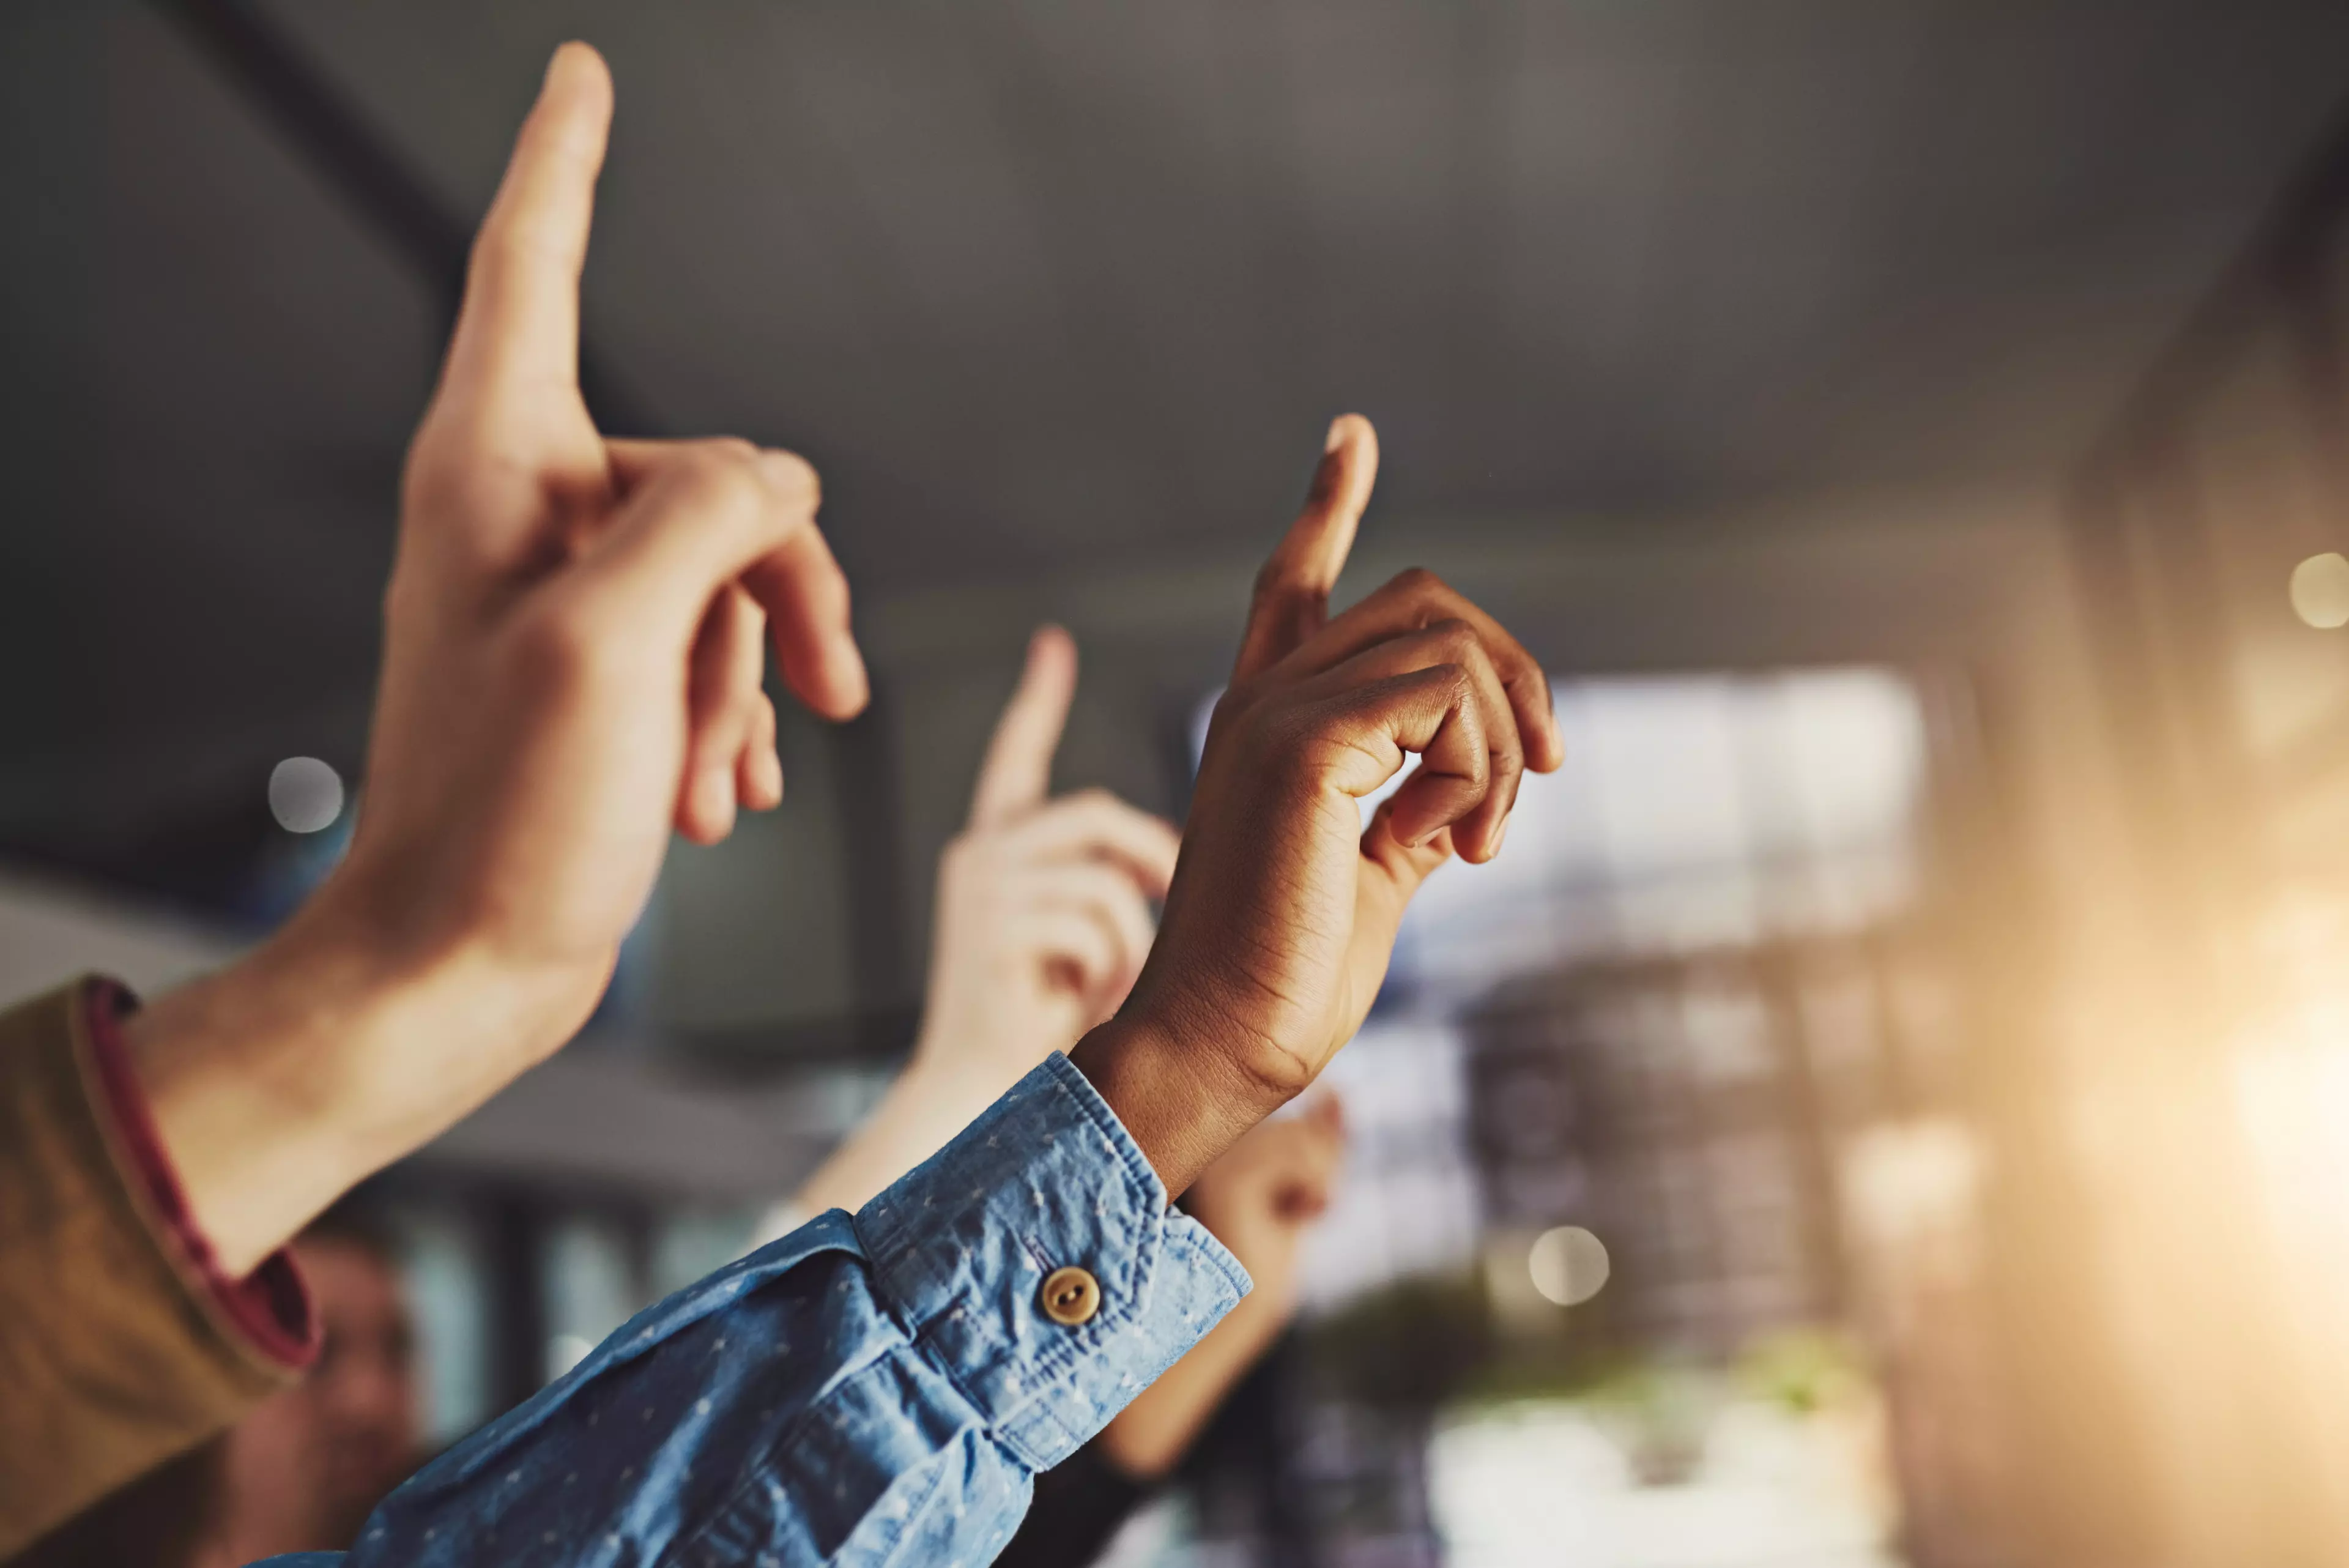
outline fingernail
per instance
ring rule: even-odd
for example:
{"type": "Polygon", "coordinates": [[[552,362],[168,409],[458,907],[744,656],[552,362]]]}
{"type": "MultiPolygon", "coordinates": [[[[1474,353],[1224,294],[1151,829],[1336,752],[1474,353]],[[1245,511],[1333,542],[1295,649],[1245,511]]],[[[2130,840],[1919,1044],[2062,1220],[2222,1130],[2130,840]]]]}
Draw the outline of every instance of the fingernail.
{"type": "Polygon", "coordinates": [[[557,46],[551,55],[542,83],[542,90],[552,82],[562,59],[567,52],[578,46],[578,40],[567,40],[557,46]]]}
{"type": "Polygon", "coordinates": [[[1341,444],[1346,420],[1342,414],[1332,421],[1325,437],[1325,453],[1335,452],[1341,444]]]}
{"type": "Polygon", "coordinates": [[[1491,855],[1497,856],[1500,852],[1507,834],[1511,819],[1505,815],[1497,825],[1493,834],[1491,845],[1491,855]]]}
{"type": "Polygon", "coordinates": [[[760,779],[770,809],[781,804],[785,792],[785,776],[778,755],[772,749],[761,753],[757,763],[760,779]]]}

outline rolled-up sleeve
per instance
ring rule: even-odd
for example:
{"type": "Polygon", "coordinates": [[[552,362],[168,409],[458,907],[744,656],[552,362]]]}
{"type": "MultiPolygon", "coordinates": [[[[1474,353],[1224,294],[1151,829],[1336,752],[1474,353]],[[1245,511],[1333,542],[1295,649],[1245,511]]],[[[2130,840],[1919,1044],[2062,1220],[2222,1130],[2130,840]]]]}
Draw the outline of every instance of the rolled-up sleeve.
{"type": "Polygon", "coordinates": [[[229,1279],[216,1264],[154,1127],[117,1023],[132,1002],[124,989],[94,976],[0,1013],[0,1558],[6,1558],[93,1501],[225,1428],[260,1400],[291,1383],[317,1349],[317,1324],[297,1271],[282,1251],[244,1279],[229,1279]]]}
{"type": "Polygon", "coordinates": [[[446,1454],[388,1500],[364,1529],[352,1566],[500,1563],[774,1568],[803,1563],[987,1563],[1009,1541],[1028,1504],[1032,1473],[1071,1454],[1224,1315],[1249,1287],[1240,1265],[1195,1222],[1170,1209],[1163,1185],[1105,1103],[1058,1054],[1026,1076],[953,1142],[852,1218],[835,1210],[638,1315],[564,1378],[446,1454]]]}

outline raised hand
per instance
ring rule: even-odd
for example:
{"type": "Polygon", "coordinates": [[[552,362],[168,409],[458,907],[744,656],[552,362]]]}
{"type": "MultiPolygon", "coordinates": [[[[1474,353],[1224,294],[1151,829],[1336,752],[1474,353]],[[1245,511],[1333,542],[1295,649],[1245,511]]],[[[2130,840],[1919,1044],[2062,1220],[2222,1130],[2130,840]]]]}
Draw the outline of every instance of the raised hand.
{"type": "Polygon", "coordinates": [[[460,323],[409,459],[366,788],[349,857],[283,932],[244,963],[164,998],[132,1021],[129,1039],[163,1137],[223,1265],[249,1267],[346,1187],[441,1129],[570,1037],[602,995],[621,940],[645,905],[674,826],[704,841],[724,836],[739,805],[773,806],[782,793],[761,646],[771,630],[784,681],[815,711],[842,719],[864,706],[866,674],[849,630],[846,585],[815,524],[818,482],[806,462],[738,441],[606,441],[577,389],[578,287],[613,101],[602,58],[575,43],[557,51],[475,245],[460,323]]]}
{"type": "Polygon", "coordinates": [[[736,441],[605,441],[577,389],[578,286],[612,107],[610,78],[594,50],[570,44],[558,52],[476,243],[466,296],[438,389],[409,455],[398,557],[388,597],[383,679],[350,877],[424,942],[487,939],[503,957],[593,972],[606,965],[648,896],[672,822],[704,842],[724,836],[740,804],[771,806],[781,795],[771,707],[761,689],[769,617],[784,680],[812,709],[832,718],[853,715],[865,701],[865,675],[849,631],[846,585],[815,524],[817,478],[802,459],[736,441]]]}
{"type": "Polygon", "coordinates": [[[930,975],[919,1051],[1011,1070],[1004,1084],[1114,1013],[1139,973],[1155,931],[1149,903],[1166,894],[1179,845],[1173,826],[1098,788],[1048,799],[1050,767],[1075,687],[1076,650],[1066,631],[1048,625],[1034,635],[1019,687],[1000,717],[977,781],[968,825],[940,859],[930,975]]]}
{"type": "Polygon", "coordinates": [[[1295,1307],[1298,1287],[1297,1255],[1307,1230],[1326,1211],[1335,1189],[1348,1138],[1341,1102],[1325,1089],[1301,1112],[1268,1120],[1245,1135],[1201,1174],[1185,1195],[1185,1207],[1238,1258],[1256,1285],[1243,1305],[1280,1324],[1295,1307]]]}
{"type": "Polygon", "coordinates": [[[1375,478],[1376,441],[1368,421],[1349,415],[1333,423],[1307,506],[1260,575],[1233,679],[1212,720],[1158,941],[1119,1020],[1084,1041],[1073,1058],[1102,1088],[1174,1191],[1247,1127],[1309,1085],[1361,1023],[1382,980],[1404,907],[1427,875],[1454,853],[1482,862],[1499,851],[1523,770],[1552,771],[1564,758],[1545,675],[1535,659],[1490,617],[1426,571],[1405,572],[1333,620],[1326,607],[1375,478]],[[1396,774],[1413,753],[1422,764],[1363,828],[1359,804],[1396,774]]]}
{"type": "Polygon", "coordinates": [[[1077,652],[1065,630],[1047,625],[1032,638],[1020,681],[1000,718],[978,776],[968,824],[940,857],[928,989],[913,1059],[871,1116],[812,1175],[793,1201],[798,1211],[856,1208],[939,1147],[1027,1071],[1116,1012],[1139,971],[1154,935],[1149,902],[1165,895],[1179,846],[1173,826],[1098,789],[1050,798],[1050,772],[1074,690],[1077,652]]]}
{"type": "Polygon", "coordinates": [[[1099,1439],[1106,1459],[1129,1476],[1150,1480],[1169,1473],[1234,1386],[1259,1358],[1290,1319],[1297,1304],[1299,1253],[1305,1234],[1329,1206],[1344,1153],[1347,1136],[1340,1101],[1327,1095],[1301,1114],[1268,1120],[1248,1132],[1202,1172],[1185,1197],[1185,1208],[1239,1260],[1255,1286],[1230,1314],[1111,1422],[1099,1439]]]}

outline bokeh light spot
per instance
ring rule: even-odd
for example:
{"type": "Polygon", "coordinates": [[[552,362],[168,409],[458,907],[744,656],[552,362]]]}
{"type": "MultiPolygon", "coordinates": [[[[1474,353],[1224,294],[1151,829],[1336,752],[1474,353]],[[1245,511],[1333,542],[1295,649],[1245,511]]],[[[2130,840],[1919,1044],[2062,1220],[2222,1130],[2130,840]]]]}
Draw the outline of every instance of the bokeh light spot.
{"type": "Polygon", "coordinates": [[[2324,553],[2302,560],[2292,575],[2290,591],[2293,609],[2303,622],[2315,628],[2331,629],[2349,625],[2349,559],[2338,553],[2324,553]]]}
{"type": "Polygon", "coordinates": [[[1568,1226],[1548,1230],[1533,1241],[1527,1262],[1534,1287],[1545,1298],[1560,1306],[1573,1306],[1590,1300],[1604,1287],[1611,1269],[1607,1249],[1596,1235],[1584,1228],[1568,1226]]]}
{"type": "Polygon", "coordinates": [[[267,794],[271,812],[281,827],[293,834],[313,834],[332,825],[341,815],[345,798],[343,783],[335,770],[326,763],[312,757],[292,757],[280,762],[271,773],[267,794]]]}

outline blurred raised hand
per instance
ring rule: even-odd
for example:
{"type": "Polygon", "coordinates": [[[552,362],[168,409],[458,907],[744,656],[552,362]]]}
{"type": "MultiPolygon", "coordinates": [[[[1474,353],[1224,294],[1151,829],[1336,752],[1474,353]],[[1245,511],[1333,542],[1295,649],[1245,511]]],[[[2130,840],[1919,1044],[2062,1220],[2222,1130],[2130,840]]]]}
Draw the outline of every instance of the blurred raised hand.
{"type": "Polygon", "coordinates": [[[919,1052],[926,1056],[965,1059],[1008,1082],[1113,1013],[1139,974],[1155,930],[1150,904],[1166,894],[1180,843],[1173,826],[1098,788],[1050,798],[1050,772],[1076,684],[1076,649],[1065,630],[1048,625],[1033,634],[1019,684],[999,721],[977,781],[968,826],[946,849],[939,866],[928,985],[919,1052]]]}
{"type": "Polygon", "coordinates": [[[1116,1417],[1098,1439],[1109,1461],[1136,1480],[1153,1480],[1169,1473],[1233,1387],[1292,1319],[1298,1299],[1299,1252],[1304,1238],[1331,1200],[1345,1151],[1346,1135],[1341,1106],[1327,1093],[1302,1113],[1265,1121],[1245,1135],[1202,1172],[1185,1195],[1185,1208],[1240,1260],[1255,1287],[1225,1319],[1116,1417]]]}
{"type": "Polygon", "coordinates": [[[204,1231],[232,1272],[252,1265],[351,1183],[434,1135],[569,1038],[593,1009],[657,874],[673,826],[705,842],[724,836],[740,806],[773,806],[783,788],[762,675],[770,636],[786,684],[817,713],[844,719],[866,701],[866,673],[849,630],[847,586],[815,524],[819,484],[805,461],[738,441],[609,441],[595,426],[577,387],[579,285],[614,99],[601,57],[576,43],[557,51],[474,245],[460,320],[408,461],[363,805],[347,859],[278,936],[246,962],[163,998],[131,1021],[129,1042],[162,1136],[204,1231]]]}
{"type": "Polygon", "coordinates": [[[793,1206],[802,1212],[859,1206],[937,1149],[1026,1072],[1117,1012],[1142,967],[1154,935],[1151,904],[1166,894],[1179,846],[1174,827],[1098,788],[1051,797],[1049,779],[1078,677],[1076,649],[1065,630],[1048,625],[1033,634],[1019,682],[1000,717],[978,773],[967,826],[942,854],[937,877],[931,961],[922,1022],[912,1060],[874,1112],[803,1186],[793,1206]]]}

